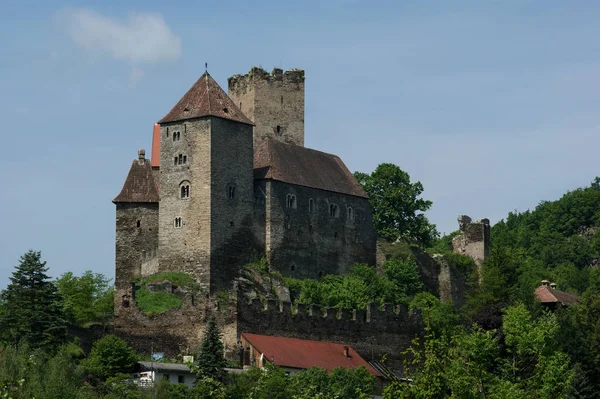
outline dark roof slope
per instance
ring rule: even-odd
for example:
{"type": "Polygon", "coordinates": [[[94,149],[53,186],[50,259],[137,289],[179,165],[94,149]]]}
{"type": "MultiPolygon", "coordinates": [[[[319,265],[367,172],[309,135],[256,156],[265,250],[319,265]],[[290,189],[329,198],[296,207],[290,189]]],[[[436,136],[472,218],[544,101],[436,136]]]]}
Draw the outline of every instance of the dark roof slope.
{"type": "Polygon", "coordinates": [[[535,294],[538,299],[543,303],[560,303],[567,306],[578,302],[580,297],[555,289],[551,288],[547,286],[540,286],[535,290],[535,294]]]}
{"type": "Polygon", "coordinates": [[[113,203],[155,203],[159,202],[159,194],[152,175],[151,161],[141,157],[138,160],[134,160],[131,167],[122,189],[118,196],[113,201],[113,203]]]}
{"type": "Polygon", "coordinates": [[[295,145],[270,139],[264,141],[254,153],[254,173],[255,179],[270,179],[307,187],[367,198],[368,196],[338,156],[295,145]]]}
{"type": "Polygon", "coordinates": [[[171,110],[169,113],[158,122],[159,124],[207,116],[214,116],[239,122],[251,125],[253,124],[242,112],[209,74],[206,71],[194,84],[171,110]]]}
{"type": "Polygon", "coordinates": [[[274,363],[279,366],[302,369],[307,369],[313,366],[323,368],[330,371],[337,367],[352,368],[356,368],[363,366],[372,374],[376,376],[382,375],[367,362],[352,348],[346,345],[329,342],[321,341],[304,340],[295,338],[289,338],[243,333],[242,336],[270,362],[274,359],[274,363]],[[348,347],[348,357],[344,356],[344,346],[348,347]]]}

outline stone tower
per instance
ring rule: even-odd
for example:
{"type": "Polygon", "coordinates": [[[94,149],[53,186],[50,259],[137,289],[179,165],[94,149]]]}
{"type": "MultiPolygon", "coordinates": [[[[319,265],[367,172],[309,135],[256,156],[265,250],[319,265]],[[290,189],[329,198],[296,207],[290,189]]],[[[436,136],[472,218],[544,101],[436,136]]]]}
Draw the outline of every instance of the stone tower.
{"type": "Polygon", "coordinates": [[[228,95],[249,119],[255,124],[254,133],[254,145],[256,149],[267,138],[272,138],[284,142],[304,146],[304,70],[297,69],[285,71],[276,68],[270,74],[261,68],[253,67],[247,75],[234,75],[228,79],[228,95]]]}
{"type": "Polygon", "coordinates": [[[253,247],[252,215],[253,209],[253,158],[252,123],[229,98],[209,74],[205,73],[195,83],[166,116],[160,120],[160,164],[159,271],[176,271],[185,272],[195,276],[201,287],[212,292],[226,288],[228,283],[236,276],[238,267],[248,261],[253,247]]]}
{"type": "Polygon", "coordinates": [[[120,313],[121,307],[128,305],[134,294],[131,289],[131,281],[137,278],[155,273],[158,267],[157,249],[158,242],[159,196],[152,174],[150,160],[146,159],[144,150],[139,150],[138,159],[134,160],[122,189],[118,196],[113,201],[116,206],[116,260],[115,283],[115,314],[120,313]]]}

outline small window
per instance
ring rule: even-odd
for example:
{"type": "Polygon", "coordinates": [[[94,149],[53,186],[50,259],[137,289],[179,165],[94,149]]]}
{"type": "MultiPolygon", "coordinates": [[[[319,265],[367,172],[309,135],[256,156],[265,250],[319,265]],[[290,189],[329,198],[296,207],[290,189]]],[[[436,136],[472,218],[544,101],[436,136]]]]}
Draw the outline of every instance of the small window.
{"type": "Polygon", "coordinates": [[[339,209],[338,205],[334,204],[330,204],[330,217],[333,217],[338,218],[339,216],[339,209]]]}
{"type": "Polygon", "coordinates": [[[229,185],[227,190],[228,194],[228,199],[233,200],[235,199],[235,186],[231,185],[229,185]]]}
{"type": "Polygon", "coordinates": [[[130,304],[129,297],[128,295],[123,295],[122,298],[122,306],[126,308],[128,308],[130,304]]]}
{"type": "Polygon", "coordinates": [[[179,154],[178,159],[178,164],[183,164],[183,155],[181,154],[179,154]]]}
{"type": "Polygon", "coordinates": [[[138,228],[140,228],[141,224],[141,221],[139,220],[137,220],[137,224],[136,222],[138,228]]]}
{"type": "Polygon", "coordinates": [[[352,207],[348,207],[347,210],[347,218],[349,222],[354,222],[355,217],[354,216],[354,212],[352,207]]]}
{"type": "Polygon", "coordinates": [[[276,132],[279,133],[280,133],[281,129],[280,125],[277,125],[276,128],[276,132]]]}
{"type": "Polygon", "coordinates": [[[186,164],[187,162],[187,157],[185,154],[183,157],[183,164],[186,164]]]}
{"type": "Polygon", "coordinates": [[[290,271],[295,271],[295,266],[293,263],[290,268],[292,270],[290,271]]]}
{"type": "Polygon", "coordinates": [[[337,239],[338,237],[338,232],[334,232],[334,238],[337,239]]]}
{"type": "Polygon", "coordinates": [[[181,185],[180,190],[180,197],[181,199],[185,199],[189,198],[190,193],[189,192],[190,186],[186,184],[187,185],[181,185]]]}
{"type": "Polygon", "coordinates": [[[281,106],[282,104],[283,106],[283,100],[284,102],[282,94],[280,97],[281,106]]]}
{"type": "Polygon", "coordinates": [[[174,157],[174,165],[178,165],[178,157],[174,157]]]}
{"type": "Polygon", "coordinates": [[[296,209],[297,207],[296,200],[296,196],[293,194],[287,194],[286,199],[286,206],[287,208],[296,209]]]}
{"type": "Polygon", "coordinates": [[[174,222],[174,226],[175,228],[179,228],[182,227],[182,218],[180,217],[176,217],[178,218],[175,218],[174,222]]]}
{"type": "Polygon", "coordinates": [[[184,376],[182,375],[178,375],[178,383],[183,384],[184,382],[184,376]]]}
{"type": "Polygon", "coordinates": [[[314,211],[314,202],[312,198],[310,198],[309,201],[308,205],[308,209],[309,213],[313,213],[314,211]]]}

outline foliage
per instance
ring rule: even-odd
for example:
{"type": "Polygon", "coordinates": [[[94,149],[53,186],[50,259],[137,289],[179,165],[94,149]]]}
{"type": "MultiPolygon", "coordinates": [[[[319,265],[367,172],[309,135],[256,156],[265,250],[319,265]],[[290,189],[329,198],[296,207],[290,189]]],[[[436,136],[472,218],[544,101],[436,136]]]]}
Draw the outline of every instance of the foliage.
{"type": "Polygon", "coordinates": [[[0,295],[2,306],[0,314],[0,339],[13,344],[23,341],[32,347],[38,347],[51,348],[64,341],[66,336],[66,324],[62,300],[56,288],[47,275],[46,262],[41,260],[41,252],[31,250],[20,257],[20,262],[10,278],[11,282],[8,286],[0,295]]]}
{"type": "Polygon", "coordinates": [[[375,268],[365,264],[355,264],[347,275],[326,275],[318,281],[308,279],[304,280],[286,279],[291,292],[296,292],[297,302],[311,304],[315,304],[333,307],[356,309],[366,309],[367,305],[372,302],[381,304],[385,303],[398,304],[408,304],[412,296],[422,288],[422,284],[416,263],[412,260],[389,259],[384,265],[382,274],[378,274],[375,268]]]}
{"type": "Polygon", "coordinates": [[[374,228],[381,237],[393,241],[401,237],[421,243],[427,247],[438,234],[435,225],[431,224],[423,214],[431,207],[433,202],[420,198],[424,188],[420,182],[411,183],[409,175],[394,164],[384,163],[378,166],[373,173],[369,174],[355,172],[354,176],[362,187],[368,193],[373,214],[373,220],[374,228]]]}
{"type": "Polygon", "coordinates": [[[94,342],[90,353],[87,359],[83,363],[84,369],[93,376],[100,379],[105,380],[120,373],[127,373],[132,371],[134,365],[137,360],[137,356],[134,350],[128,346],[126,342],[114,335],[107,335],[94,342]]]}
{"type": "Polygon", "coordinates": [[[200,377],[209,377],[219,382],[224,381],[226,374],[225,368],[227,365],[224,355],[224,347],[220,335],[219,329],[214,318],[209,318],[207,322],[202,340],[200,345],[200,349],[196,365],[197,367],[196,373],[200,377]]]}
{"type": "Polygon", "coordinates": [[[167,281],[185,291],[187,291],[194,295],[200,290],[192,277],[189,274],[180,272],[161,272],[149,276],[138,281],[136,285],[136,304],[142,311],[148,315],[152,315],[164,312],[170,309],[179,308],[183,302],[177,295],[169,292],[151,291],[146,288],[148,284],[163,282],[167,281]]]}
{"type": "Polygon", "coordinates": [[[88,270],[80,277],[74,276],[73,272],[67,272],[55,281],[58,291],[63,298],[65,311],[71,322],[82,326],[94,322],[104,321],[104,315],[113,313],[113,288],[109,279],[102,274],[96,273],[88,270]]]}

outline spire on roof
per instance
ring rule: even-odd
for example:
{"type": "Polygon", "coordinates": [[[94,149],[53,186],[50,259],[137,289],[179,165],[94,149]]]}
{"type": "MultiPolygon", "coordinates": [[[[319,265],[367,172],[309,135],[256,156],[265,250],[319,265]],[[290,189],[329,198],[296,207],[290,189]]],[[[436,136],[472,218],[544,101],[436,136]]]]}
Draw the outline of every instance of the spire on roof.
{"type": "Polygon", "coordinates": [[[159,121],[160,124],[208,116],[214,116],[239,122],[251,125],[253,124],[241,111],[211,76],[207,70],[194,84],[166,116],[159,121]]]}

